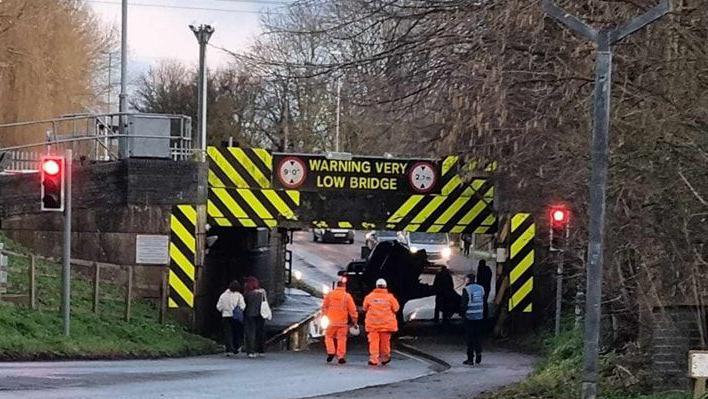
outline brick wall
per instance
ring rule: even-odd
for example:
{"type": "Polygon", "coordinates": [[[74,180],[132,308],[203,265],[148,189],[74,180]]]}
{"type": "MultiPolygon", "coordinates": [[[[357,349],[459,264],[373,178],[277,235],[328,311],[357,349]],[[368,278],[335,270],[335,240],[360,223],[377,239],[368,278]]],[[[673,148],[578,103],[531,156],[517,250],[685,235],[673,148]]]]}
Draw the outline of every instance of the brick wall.
{"type": "MultiPolygon", "coordinates": [[[[137,234],[170,234],[169,220],[173,204],[194,204],[206,202],[202,189],[206,184],[206,165],[194,162],[151,159],[126,159],[120,161],[83,164],[75,162],[72,178],[73,201],[72,206],[72,257],[82,259],[124,265],[135,265],[135,239],[137,234]]],[[[12,239],[32,249],[38,254],[47,256],[60,257],[62,252],[63,215],[53,212],[40,212],[40,194],[39,175],[35,173],[10,176],[0,176],[0,228],[12,239]]],[[[159,286],[162,266],[145,266],[136,271],[137,295],[154,296],[159,286]]]]}
{"type": "Polygon", "coordinates": [[[697,308],[693,306],[673,306],[655,309],[653,313],[654,317],[652,336],[652,350],[650,354],[652,361],[652,379],[654,383],[654,392],[660,392],[674,390],[690,390],[690,380],[688,376],[688,350],[701,349],[701,337],[697,314],[697,308]]]}

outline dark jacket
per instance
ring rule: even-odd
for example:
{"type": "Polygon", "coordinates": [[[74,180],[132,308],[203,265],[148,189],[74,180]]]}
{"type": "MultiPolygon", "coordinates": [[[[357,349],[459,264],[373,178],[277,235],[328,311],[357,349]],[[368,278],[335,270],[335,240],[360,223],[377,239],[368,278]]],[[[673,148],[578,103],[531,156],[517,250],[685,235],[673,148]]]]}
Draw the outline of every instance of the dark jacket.
{"type": "Polygon", "coordinates": [[[454,292],[454,284],[453,279],[451,274],[448,269],[444,269],[436,273],[433,284],[434,289],[437,295],[445,297],[448,296],[451,291],[454,292]]]}
{"type": "Polygon", "coordinates": [[[486,265],[483,266],[479,265],[477,272],[477,284],[481,285],[484,289],[485,293],[485,300],[487,299],[491,290],[492,272],[491,268],[486,265]]]}
{"type": "Polygon", "coordinates": [[[266,293],[264,289],[256,289],[245,294],[244,296],[246,307],[244,314],[248,317],[253,317],[261,315],[261,305],[266,297],[266,293]]]}

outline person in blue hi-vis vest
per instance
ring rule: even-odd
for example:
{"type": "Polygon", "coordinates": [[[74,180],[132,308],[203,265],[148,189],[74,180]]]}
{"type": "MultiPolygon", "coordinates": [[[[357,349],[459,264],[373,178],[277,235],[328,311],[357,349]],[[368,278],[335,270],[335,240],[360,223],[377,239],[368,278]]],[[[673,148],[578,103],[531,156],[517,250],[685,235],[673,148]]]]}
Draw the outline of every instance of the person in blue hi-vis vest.
{"type": "Polygon", "coordinates": [[[467,358],[462,364],[469,365],[480,364],[482,359],[482,353],[481,336],[483,328],[484,318],[484,305],[485,291],[483,287],[476,283],[476,278],[475,274],[471,273],[467,275],[466,287],[463,289],[460,307],[463,318],[466,346],[467,344],[467,358]]]}

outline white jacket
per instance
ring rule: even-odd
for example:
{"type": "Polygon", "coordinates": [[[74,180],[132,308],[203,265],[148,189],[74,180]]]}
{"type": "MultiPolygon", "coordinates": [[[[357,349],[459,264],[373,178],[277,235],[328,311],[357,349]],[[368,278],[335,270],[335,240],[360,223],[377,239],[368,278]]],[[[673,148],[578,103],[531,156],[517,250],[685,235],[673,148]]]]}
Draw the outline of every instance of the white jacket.
{"type": "Polygon", "coordinates": [[[216,309],[222,313],[222,317],[232,317],[234,309],[237,307],[244,311],[246,306],[243,295],[239,292],[233,292],[228,289],[220,296],[216,306],[216,309]]]}

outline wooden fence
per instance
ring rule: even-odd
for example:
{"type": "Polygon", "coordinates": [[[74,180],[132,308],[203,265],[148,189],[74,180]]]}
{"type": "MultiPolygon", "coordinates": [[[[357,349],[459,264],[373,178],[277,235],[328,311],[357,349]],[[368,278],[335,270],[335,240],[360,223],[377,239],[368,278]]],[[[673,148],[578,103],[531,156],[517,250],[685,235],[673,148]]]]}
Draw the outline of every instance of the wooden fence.
{"type": "MultiPolygon", "coordinates": [[[[124,305],[124,321],[130,321],[132,310],[134,275],[134,268],[144,266],[130,265],[119,265],[110,263],[90,261],[78,259],[71,259],[71,265],[83,267],[92,270],[92,311],[97,314],[100,304],[100,293],[101,271],[105,269],[125,269],[126,275],[124,305]]],[[[34,310],[37,309],[37,260],[41,260],[58,263],[62,263],[60,259],[35,255],[28,255],[2,249],[0,253],[11,256],[25,258],[30,260],[27,277],[28,281],[27,294],[0,294],[0,300],[5,299],[9,299],[16,302],[20,301],[26,297],[28,307],[34,310]]],[[[168,277],[168,271],[166,267],[162,269],[160,287],[159,322],[164,324],[167,313],[168,277]]]]}

